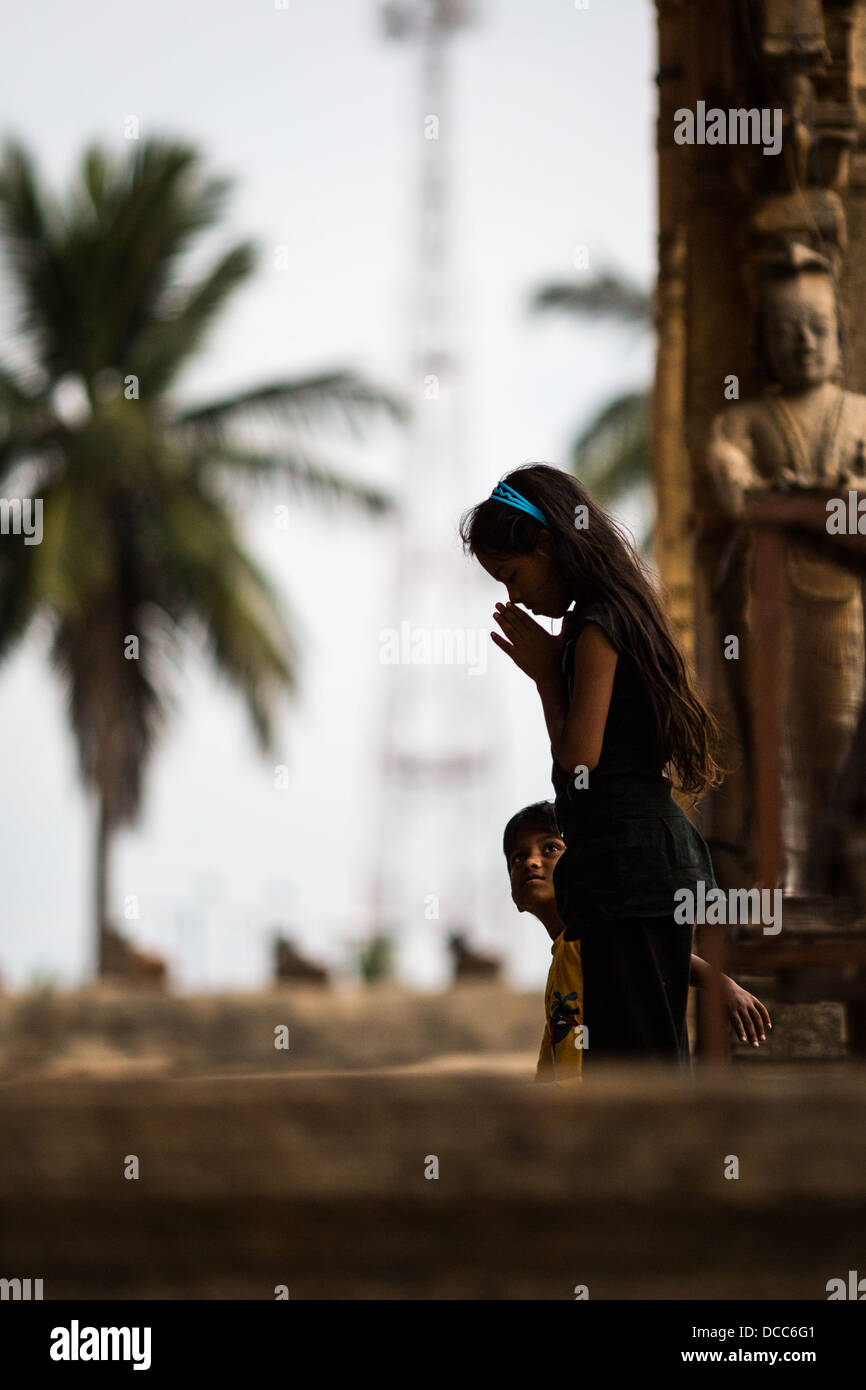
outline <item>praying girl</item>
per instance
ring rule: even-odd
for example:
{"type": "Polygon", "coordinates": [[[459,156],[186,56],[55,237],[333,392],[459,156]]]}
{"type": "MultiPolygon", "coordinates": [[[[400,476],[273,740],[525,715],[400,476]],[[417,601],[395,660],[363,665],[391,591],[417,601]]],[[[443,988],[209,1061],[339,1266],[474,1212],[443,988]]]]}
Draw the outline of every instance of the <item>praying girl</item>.
{"type": "Polygon", "coordinates": [[[493,641],[536,686],[550,739],[556,817],[566,848],[553,873],[556,904],[568,940],[580,939],[584,989],[585,1065],[628,1056],[689,1064],[686,1018],[693,917],[685,921],[678,890],[717,887],[708,846],[672,795],[674,785],[694,803],[727,772],[714,760],[720,731],[701,699],[645,562],[576,478],[551,466],[531,463],[511,472],[489,497],[464,515],[459,529],[465,548],[507,592],[508,602],[495,605],[493,641]],[[564,620],[559,635],[553,635],[530,615],[564,620]]]}

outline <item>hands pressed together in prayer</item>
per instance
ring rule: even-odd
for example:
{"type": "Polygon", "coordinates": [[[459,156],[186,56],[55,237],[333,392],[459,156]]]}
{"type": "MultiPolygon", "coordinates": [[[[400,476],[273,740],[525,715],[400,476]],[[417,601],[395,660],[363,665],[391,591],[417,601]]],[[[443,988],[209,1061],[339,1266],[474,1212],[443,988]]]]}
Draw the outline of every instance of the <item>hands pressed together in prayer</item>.
{"type": "Polygon", "coordinates": [[[548,632],[526,612],[514,603],[496,603],[493,616],[502,629],[503,635],[492,631],[491,636],[494,643],[511,657],[515,664],[536,683],[559,675],[562,656],[563,637],[548,632]]]}

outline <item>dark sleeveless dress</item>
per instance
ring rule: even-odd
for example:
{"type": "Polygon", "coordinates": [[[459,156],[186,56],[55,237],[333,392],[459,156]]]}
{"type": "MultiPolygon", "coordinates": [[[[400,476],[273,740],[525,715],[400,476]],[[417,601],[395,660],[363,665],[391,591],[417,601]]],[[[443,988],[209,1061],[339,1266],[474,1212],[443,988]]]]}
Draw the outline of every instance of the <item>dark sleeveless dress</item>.
{"type": "Polygon", "coordinates": [[[671,782],[662,775],[655,753],[655,732],[652,712],[637,665],[629,651],[622,620],[609,600],[578,605],[565,617],[562,671],[571,701],[575,642],[583,625],[590,620],[601,626],[619,653],[600,759],[585,788],[574,787],[574,776],[554,761],[552,772],[557,820],[567,849],[555,866],[553,879],[558,912],[565,924],[565,940],[580,939],[584,984],[584,1017],[589,1042],[584,1064],[627,1056],[673,1060],[688,1068],[689,1052],[686,1019],[692,937],[691,912],[677,909],[676,891],[704,881],[707,892],[717,885],[707,844],[671,795],[671,782]]]}

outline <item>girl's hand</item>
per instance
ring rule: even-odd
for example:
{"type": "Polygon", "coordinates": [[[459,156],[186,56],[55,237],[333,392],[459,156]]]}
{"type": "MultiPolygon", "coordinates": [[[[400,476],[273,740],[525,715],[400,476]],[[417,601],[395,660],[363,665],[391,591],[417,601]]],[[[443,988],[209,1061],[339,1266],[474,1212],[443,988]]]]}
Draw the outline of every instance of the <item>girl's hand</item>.
{"type": "Polygon", "coordinates": [[[761,1001],[737,985],[734,980],[722,975],[722,996],[731,1019],[731,1025],[742,1042],[750,1041],[753,1046],[759,1046],[759,1039],[766,1041],[765,1028],[772,1028],[768,1011],[761,1001]]]}
{"type": "Polygon", "coordinates": [[[504,637],[496,632],[491,633],[492,641],[513,659],[516,665],[536,683],[553,675],[558,676],[562,657],[562,635],[553,636],[523,610],[509,602],[496,604],[493,616],[503,629],[504,637]]]}

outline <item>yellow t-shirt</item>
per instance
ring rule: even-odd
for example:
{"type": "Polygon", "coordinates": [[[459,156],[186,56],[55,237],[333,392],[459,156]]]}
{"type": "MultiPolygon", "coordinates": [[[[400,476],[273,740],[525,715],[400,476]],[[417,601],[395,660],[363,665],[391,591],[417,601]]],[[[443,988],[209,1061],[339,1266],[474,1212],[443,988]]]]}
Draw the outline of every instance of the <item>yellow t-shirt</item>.
{"type": "Polygon", "coordinates": [[[584,1037],[583,980],[579,940],[566,941],[562,932],[552,944],[552,961],[545,991],[545,1029],[540,1048],[535,1080],[560,1084],[582,1079],[582,1061],[584,1037]]]}

